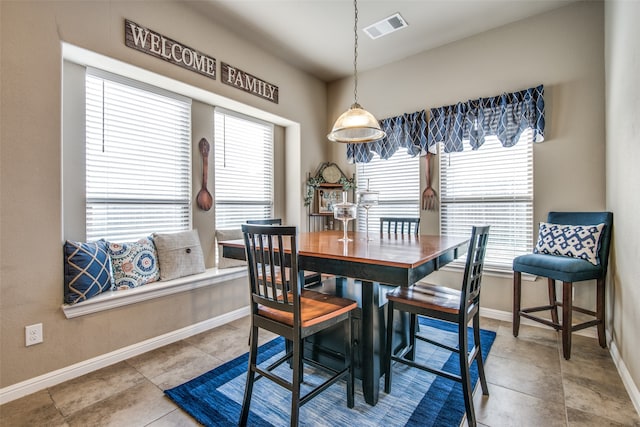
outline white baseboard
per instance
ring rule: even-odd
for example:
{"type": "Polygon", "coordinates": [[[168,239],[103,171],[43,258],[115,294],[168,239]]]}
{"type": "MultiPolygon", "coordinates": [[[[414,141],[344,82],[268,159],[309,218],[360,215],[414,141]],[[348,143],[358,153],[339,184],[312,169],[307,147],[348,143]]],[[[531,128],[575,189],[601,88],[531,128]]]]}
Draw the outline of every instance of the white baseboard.
{"type": "MultiPolygon", "coordinates": [[[[619,352],[616,344],[609,332],[606,330],[606,337],[610,354],[624,385],[637,412],[640,414],[640,390],[633,380],[619,352]]],[[[481,316],[512,323],[512,312],[481,308],[480,311],[481,316]]],[[[594,327],[575,332],[577,334],[592,337],[598,337],[594,331],[594,327]]],[[[535,326],[546,327],[539,323],[523,318],[520,323],[535,326]]]]}
{"type": "Polygon", "coordinates": [[[178,330],[161,335],[75,364],[39,376],[4,388],[0,389],[0,404],[3,404],[94,371],[149,351],[178,341],[249,315],[249,305],[241,308],[178,330]]]}
{"type": "Polygon", "coordinates": [[[627,391],[636,410],[640,415],[640,389],[636,386],[623,360],[621,359],[619,351],[615,342],[611,340],[609,344],[610,353],[627,391]]]}

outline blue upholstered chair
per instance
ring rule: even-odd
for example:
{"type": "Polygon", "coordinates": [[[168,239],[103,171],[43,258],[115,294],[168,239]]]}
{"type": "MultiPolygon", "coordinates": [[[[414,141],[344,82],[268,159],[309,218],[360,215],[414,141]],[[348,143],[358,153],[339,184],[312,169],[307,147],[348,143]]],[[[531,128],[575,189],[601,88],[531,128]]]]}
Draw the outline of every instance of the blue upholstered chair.
{"type": "MultiPolygon", "coordinates": [[[[569,360],[571,353],[571,332],[597,325],[599,343],[601,347],[606,348],[604,317],[605,307],[605,280],[608,263],[613,217],[612,212],[550,212],[546,223],[579,226],[604,224],[599,237],[599,249],[597,249],[597,259],[591,259],[595,264],[585,259],[580,258],[582,247],[578,242],[587,235],[564,239],[561,230],[552,231],[546,225],[541,234],[549,232],[546,239],[539,239],[535,253],[516,257],[513,262],[514,282],[513,323],[513,335],[518,337],[521,316],[544,324],[562,331],[563,357],[569,360]],[[549,305],[527,308],[521,308],[521,273],[525,273],[548,278],[549,305]],[[581,282],[596,279],[596,311],[573,306],[572,300],[574,283],[581,282]],[[574,325],[572,323],[572,314],[573,310],[596,317],[596,319],[574,325]],[[555,280],[563,281],[562,302],[556,299],[555,280]],[[535,312],[550,310],[552,321],[529,314],[535,312]],[[545,253],[549,252],[554,253],[557,249],[561,252],[568,251],[568,255],[563,256],[545,253]],[[558,318],[558,306],[562,307],[562,320],[558,318]]],[[[597,230],[593,235],[597,237],[597,230]]]]}

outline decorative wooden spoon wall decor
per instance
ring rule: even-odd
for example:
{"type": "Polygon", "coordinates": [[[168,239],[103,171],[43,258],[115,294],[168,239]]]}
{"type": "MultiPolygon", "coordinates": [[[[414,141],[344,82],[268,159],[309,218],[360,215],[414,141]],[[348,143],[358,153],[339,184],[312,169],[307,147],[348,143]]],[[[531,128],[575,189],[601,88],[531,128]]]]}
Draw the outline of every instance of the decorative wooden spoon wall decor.
{"type": "Polygon", "coordinates": [[[208,167],[208,158],[210,147],[208,141],[203,137],[199,142],[199,150],[202,157],[203,165],[203,170],[202,185],[200,190],[197,195],[196,200],[197,205],[201,210],[207,211],[211,209],[212,205],[212,196],[207,189],[208,167]]]}
{"type": "Polygon", "coordinates": [[[431,172],[430,165],[431,161],[432,153],[428,152],[425,157],[425,171],[426,185],[422,195],[422,210],[436,211],[438,208],[438,199],[436,191],[432,188],[431,183],[431,172]]]}

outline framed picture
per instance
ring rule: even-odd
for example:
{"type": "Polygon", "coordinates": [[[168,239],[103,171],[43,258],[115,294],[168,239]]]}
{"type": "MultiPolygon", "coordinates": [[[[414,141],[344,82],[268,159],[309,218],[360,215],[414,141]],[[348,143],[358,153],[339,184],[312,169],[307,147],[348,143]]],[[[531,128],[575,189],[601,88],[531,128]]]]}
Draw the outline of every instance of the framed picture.
{"type": "Polygon", "coordinates": [[[318,209],[318,213],[332,213],[334,205],[341,202],[341,190],[337,190],[323,189],[322,188],[317,190],[318,209]]]}

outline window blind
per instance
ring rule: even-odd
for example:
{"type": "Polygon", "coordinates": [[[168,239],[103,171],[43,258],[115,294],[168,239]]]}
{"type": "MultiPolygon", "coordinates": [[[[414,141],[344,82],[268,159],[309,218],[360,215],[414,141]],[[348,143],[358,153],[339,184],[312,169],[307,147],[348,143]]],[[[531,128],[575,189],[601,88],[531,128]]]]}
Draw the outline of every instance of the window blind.
{"type": "Polygon", "coordinates": [[[518,143],[510,148],[503,147],[495,136],[488,137],[483,145],[477,150],[471,150],[466,139],[464,151],[439,155],[440,171],[441,235],[468,236],[473,225],[489,224],[491,227],[485,261],[485,269],[497,271],[511,271],[513,257],[532,252],[533,206],[533,164],[532,131],[529,129],[522,134],[518,143]]]}
{"type": "Polygon", "coordinates": [[[123,241],[141,238],[153,232],[171,232],[191,229],[191,208],[190,204],[191,186],[191,103],[190,99],[138,82],[98,70],[88,69],[86,76],[86,239],[91,240],[102,238],[114,241],[123,241]]]}
{"type": "MultiPolygon", "coordinates": [[[[358,190],[365,190],[369,180],[369,188],[373,191],[379,191],[379,204],[369,209],[369,232],[379,231],[379,217],[420,217],[420,181],[419,156],[411,157],[405,149],[399,149],[388,159],[382,160],[377,153],[369,163],[357,163],[356,174],[358,190]]],[[[364,232],[366,228],[366,212],[364,208],[358,207],[357,229],[364,232]]]]}
{"type": "Polygon", "coordinates": [[[273,208],[273,153],[274,125],[232,112],[216,108],[215,113],[215,189],[216,229],[227,229],[238,228],[249,219],[264,219],[272,216],[273,208]]]}

